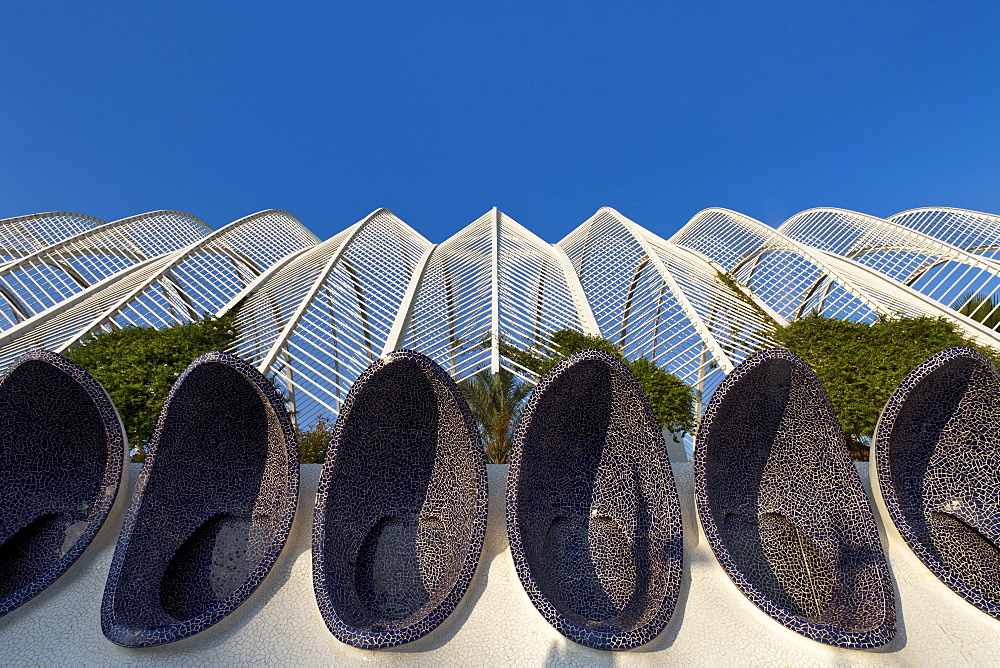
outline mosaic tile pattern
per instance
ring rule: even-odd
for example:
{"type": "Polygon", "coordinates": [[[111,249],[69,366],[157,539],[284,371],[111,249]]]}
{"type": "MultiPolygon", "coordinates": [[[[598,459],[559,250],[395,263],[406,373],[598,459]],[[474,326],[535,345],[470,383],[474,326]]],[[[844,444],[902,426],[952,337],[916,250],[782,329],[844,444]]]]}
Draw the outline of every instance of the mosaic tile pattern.
{"type": "Polygon", "coordinates": [[[0,616],[6,615],[44,590],[69,568],[93,540],[113,506],[120,486],[127,447],[122,423],[107,393],[89,373],[63,356],[47,351],[34,351],[21,356],[0,380],[0,565],[0,616]]]}
{"type": "Polygon", "coordinates": [[[654,639],[669,622],[678,598],[683,565],[683,542],[680,506],[664,440],[641,386],[623,365],[602,351],[588,350],[568,356],[545,375],[536,387],[517,425],[509,469],[506,516],[511,551],[519,578],[533,604],[551,625],[574,642],[599,649],[618,650],[636,647],[654,639]]]}
{"type": "Polygon", "coordinates": [[[771,349],[751,356],[731,373],[713,395],[700,425],[694,455],[695,489],[699,518],[717,559],[739,589],[771,618],[809,638],[840,647],[871,648],[887,644],[895,635],[895,603],[890,576],[872,513],[831,404],[814,372],[797,357],[785,349],[771,349]]]}
{"type": "Polygon", "coordinates": [[[102,628],[107,639],[124,646],[148,646],[174,641],[197,633],[218,622],[248,598],[268,574],[284,546],[294,516],[298,493],[299,471],[295,435],[285,406],[269,381],[249,365],[231,354],[212,352],[198,357],[177,380],[163,407],[115,551],[102,604],[102,628]]]}
{"type": "Polygon", "coordinates": [[[467,591],[479,563],[487,522],[488,490],[485,457],[475,421],[456,383],[428,357],[403,349],[373,363],[357,380],[341,409],[317,490],[312,539],[313,579],[317,603],[328,628],[339,641],[361,648],[386,648],[414,641],[432,631],[450,615],[467,591]]]}
{"type": "Polygon", "coordinates": [[[944,583],[982,611],[1000,619],[1000,431],[1000,374],[987,358],[971,348],[958,347],[939,352],[915,368],[894,391],[882,413],[874,441],[873,458],[881,500],[902,537],[918,557],[944,583]]]}

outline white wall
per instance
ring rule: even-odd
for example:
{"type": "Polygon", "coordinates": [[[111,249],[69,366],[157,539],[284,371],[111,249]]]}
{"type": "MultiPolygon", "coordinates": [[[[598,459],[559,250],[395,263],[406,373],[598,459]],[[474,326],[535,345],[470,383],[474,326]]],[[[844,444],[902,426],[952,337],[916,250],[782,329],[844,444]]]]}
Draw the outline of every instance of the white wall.
{"type": "MultiPolygon", "coordinates": [[[[898,538],[887,547],[898,592],[899,634],[893,644],[876,651],[841,650],[808,640],[775,623],[744,598],[720,568],[706,542],[697,535],[693,508],[691,463],[673,464],[685,513],[686,567],[682,595],[670,627],[652,644],[626,653],[599,652],[574,644],[553,630],[535,610],[519,584],[507,546],[503,510],[506,466],[490,466],[491,497],[488,535],[480,569],[465,600],[447,622],[421,641],[390,650],[364,651],[338,643],[326,629],[313,598],[309,549],[311,513],[319,465],[304,465],[299,510],[286,550],[269,578],[243,606],[218,625],[198,635],[176,643],[148,649],[123,649],[105,640],[100,629],[99,613],[102,591],[121,520],[120,512],[110,519],[83,557],[46,592],[0,620],[0,661],[4,664],[107,664],[148,663],[203,665],[210,663],[299,664],[514,665],[706,664],[855,665],[951,665],[1000,663],[1000,623],[969,605],[934,578],[898,538]]],[[[138,473],[138,465],[132,465],[129,492],[138,473]]],[[[867,488],[867,465],[860,465],[862,478],[867,488]]]]}

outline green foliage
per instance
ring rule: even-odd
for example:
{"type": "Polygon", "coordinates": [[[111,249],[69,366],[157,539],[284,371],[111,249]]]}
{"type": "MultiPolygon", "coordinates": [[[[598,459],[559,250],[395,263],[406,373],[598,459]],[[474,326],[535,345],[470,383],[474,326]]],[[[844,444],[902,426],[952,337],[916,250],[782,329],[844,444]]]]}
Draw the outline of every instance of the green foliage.
{"type": "Polygon", "coordinates": [[[501,353],[530,370],[542,375],[565,357],[580,350],[595,349],[603,351],[622,361],[636,377],[649,398],[655,416],[659,425],[672,431],[685,433],[693,431],[696,423],[693,408],[695,397],[694,390],[679,379],[645,358],[626,360],[620,347],[608,340],[598,336],[588,335],[575,330],[565,329],[554,332],[550,337],[555,353],[542,353],[520,349],[505,343],[501,343],[501,353]]]}
{"type": "Polygon", "coordinates": [[[508,371],[503,369],[493,375],[489,370],[485,370],[458,384],[478,423],[485,447],[487,458],[490,463],[501,464],[508,462],[513,434],[513,429],[519,416],[523,402],[532,389],[532,384],[521,381],[508,371]]]}
{"type": "Polygon", "coordinates": [[[650,402],[653,413],[660,427],[668,427],[671,432],[692,432],[696,424],[693,405],[696,396],[693,389],[675,376],[667,372],[646,358],[637,358],[626,363],[628,367],[643,388],[650,402]]]}
{"type": "Polygon", "coordinates": [[[129,327],[116,331],[96,334],[64,354],[89,372],[106,388],[120,414],[133,452],[133,461],[142,462],[160,410],[172,385],[183,370],[199,355],[214,350],[225,350],[235,340],[234,315],[227,315],[220,318],[208,318],[192,323],[159,330],[142,327],[129,327]]]}
{"type": "Polygon", "coordinates": [[[775,339],[810,365],[823,384],[833,404],[850,447],[853,458],[864,461],[868,460],[868,447],[881,411],[894,389],[913,368],[935,353],[952,346],[969,346],[984,352],[996,365],[1000,360],[997,350],[975,344],[956,330],[955,325],[945,319],[920,318],[882,319],[871,325],[821,317],[814,314],[776,330],[775,339]]]}
{"type": "Polygon", "coordinates": [[[320,464],[324,462],[331,439],[334,425],[333,421],[325,416],[321,416],[306,430],[296,429],[300,463],[307,464],[320,464]]]}
{"type": "Polygon", "coordinates": [[[979,294],[973,295],[965,294],[956,302],[963,305],[959,312],[978,322],[982,323],[985,326],[995,330],[1000,326],[1000,309],[997,309],[997,305],[991,297],[984,296],[979,294]]]}

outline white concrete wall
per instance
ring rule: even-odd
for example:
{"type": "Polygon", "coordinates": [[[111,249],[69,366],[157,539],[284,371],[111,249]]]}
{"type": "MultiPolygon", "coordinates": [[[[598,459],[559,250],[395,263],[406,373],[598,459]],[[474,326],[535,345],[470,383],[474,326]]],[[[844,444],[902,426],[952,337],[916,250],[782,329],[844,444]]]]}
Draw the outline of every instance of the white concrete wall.
{"type": "MultiPolygon", "coordinates": [[[[718,566],[708,544],[696,529],[693,507],[691,463],[675,463],[674,469],[685,514],[686,569],[681,598],[670,627],[652,644],[626,653],[599,652],[574,644],[553,630],[531,605],[516,576],[506,540],[503,511],[506,466],[490,466],[491,493],[489,527],[482,563],[468,595],[448,621],[428,636],[415,643],[390,650],[364,651],[338,643],[327,631],[313,598],[309,546],[312,503],[320,466],[304,465],[299,510],[288,545],[271,576],[242,607],[212,629],[177,643],[146,649],[124,649],[107,642],[101,633],[99,615],[101,597],[121,519],[121,512],[110,519],[83,557],[46,592],[0,620],[0,664],[28,664],[274,664],[345,665],[367,663],[410,665],[642,665],[663,664],[708,665],[1000,665],[1000,623],[972,607],[940,583],[897,538],[887,546],[898,595],[899,633],[895,643],[876,651],[841,650],[805,639],[774,622],[745,599],[718,566]]],[[[131,466],[130,492],[138,473],[138,465],[131,466]]],[[[860,465],[862,478],[867,488],[867,465],[860,465]]]]}

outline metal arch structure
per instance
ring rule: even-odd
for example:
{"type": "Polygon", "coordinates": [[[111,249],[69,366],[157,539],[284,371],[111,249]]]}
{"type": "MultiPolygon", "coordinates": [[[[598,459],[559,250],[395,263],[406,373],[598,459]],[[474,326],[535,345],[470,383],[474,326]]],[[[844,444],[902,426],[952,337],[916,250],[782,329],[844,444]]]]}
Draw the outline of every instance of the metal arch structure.
{"type": "Polygon", "coordinates": [[[288,212],[270,210],[251,215],[208,234],[178,250],[139,262],[99,281],[0,334],[0,367],[5,367],[26,350],[44,348],[61,352],[99,331],[109,331],[128,326],[164,327],[193,321],[216,311],[275,262],[294,250],[314,244],[319,240],[288,212]]]}
{"type": "Polygon", "coordinates": [[[10,218],[0,220],[0,260],[5,262],[45,248],[66,238],[106,224],[102,220],[81,214],[66,212],[48,212],[10,218]]]}
{"type": "MultiPolygon", "coordinates": [[[[832,209],[811,210],[792,218],[776,230],[745,215],[723,209],[707,209],[697,215],[671,238],[674,242],[704,253],[721,264],[736,281],[744,285],[786,319],[793,320],[814,311],[828,317],[872,322],[881,317],[915,316],[944,317],[952,321],[967,334],[986,344],[993,345],[1000,341],[995,332],[904,283],[876,270],[864,263],[829,250],[804,244],[781,230],[797,230],[810,220],[838,220],[845,225],[857,225],[858,221],[846,215],[852,212],[832,209]]],[[[885,241],[884,252],[894,250],[897,239],[885,241]]],[[[827,226],[835,236],[839,231],[837,223],[827,226]]],[[[820,245],[834,250],[837,245],[820,241],[820,245]]],[[[816,236],[802,233],[809,241],[816,241],[816,236]]]]}
{"type": "Polygon", "coordinates": [[[654,235],[613,209],[603,208],[559,243],[569,258],[592,307],[602,336],[621,346],[629,358],[644,356],[696,388],[700,400],[709,395],[728,372],[754,349],[774,344],[769,335],[774,322],[768,313],[746,295],[725,281],[719,269],[705,256],[654,235]]]}
{"type": "Polygon", "coordinates": [[[928,207],[905,211],[886,218],[891,222],[923,233],[967,251],[989,257],[996,257],[1000,248],[1000,216],[986,213],[946,207],[928,207]]]}
{"type": "Polygon", "coordinates": [[[812,249],[789,238],[757,220],[736,212],[723,209],[708,209],[699,213],[670,239],[674,242],[700,252],[718,263],[738,282],[745,285],[786,320],[793,320],[813,310],[828,316],[854,320],[873,321],[880,315],[890,313],[892,309],[882,307],[867,293],[847,278],[841,275],[812,249]]]}
{"type": "MultiPolygon", "coordinates": [[[[1000,262],[988,256],[970,252],[910,227],[903,226],[895,222],[841,209],[824,208],[805,211],[791,218],[779,227],[779,231],[792,238],[825,251],[841,255],[876,271],[962,313],[968,313],[974,297],[991,299],[996,306],[991,311],[1000,308],[1000,262]]],[[[1000,240],[1000,224],[994,231],[1000,240]]]]}
{"type": "Polygon", "coordinates": [[[504,369],[526,380],[534,381],[538,376],[503,353],[505,345],[544,353],[554,351],[549,336],[555,331],[568,328],[597,334],[596,320],[562,249],[553,247],[498,210],[494,208],[430,252],[399,324],[401,345],[427,354],[460,381],[487,370],[494,373],[504,369]]]}
{"type": "Polygon", "coordinates": [[[386,209],[379,209],[333,238],[287,260],[286,265],[249,288],[247,294],[219,312],[236,309],[236,325],[240,334],[233,351],[276,380],[286,393],[297,424],[311,424],[321,417],[335,418],[354,381],[374,361],[381,356],[414,271],[432,244],[386,209]]]}
{"type": "Polygon", "coordinates": [[[772,329],[815,311],[829,317],[870,322],[907,315],[945,317],[980,342],[1000,348],[1000,334],[966,315],[973,293],[1000,305],[1000,216],[955,209],[915,209],[884,219],[831,207],[802,212],[775,228],[737,212],[718,208],[702,210],[667,240],[610,208],[603,208],[557,244],[548,243],[494,208],[440,244],[430,242],[386,209],[379,209],[322,243],[289,213],[269,209],[212,231],[195,217],[177,212],[154,212],[109,223],[77,214],[51,213],[0,220],[0,371],[26,350],[41,347],[63,351],[97,332],[132,326],[163,327],[212,315],[235,314],[237,337],[232,350],[275,380],[304,428],[323,416],[333,420],[352,384],[371,362],[402,347],[429,355],[458,381],[504,369],[531,383],[537,377],[508,353],[513,349],[552,353],[551,333],[566,328],[603,336],[621,346],[628,358],[646,357],[694,387],[703,403],[732,369],[756,350],[773,345],[772,329]]]}
{"type": "Polygon", "coordinates": [[[104,279],[140,262],[186,246],[210,234],[212,229],[202,221],[185,213],[173,211],[156,211],[93,227],[0,265],[0,330],[9,328],[45,310],[104,279]]]}

